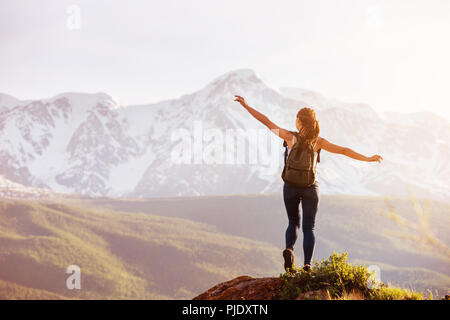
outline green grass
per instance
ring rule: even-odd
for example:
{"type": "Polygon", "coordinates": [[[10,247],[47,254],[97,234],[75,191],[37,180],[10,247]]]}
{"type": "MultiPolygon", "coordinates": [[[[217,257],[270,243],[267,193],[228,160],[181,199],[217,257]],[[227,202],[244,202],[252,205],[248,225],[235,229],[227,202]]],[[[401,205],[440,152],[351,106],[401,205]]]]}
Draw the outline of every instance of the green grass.
{"type": "MultiPolygon", "coordinates": [[[[369,299],[372,300],[423,300],[424,298],[423,294],[409,290],[400,288],[390,287],[381,287],[383,288],[371,290],[369,299]]],[[[432,299],[432,295],[428,298],[432,299]]]]}
{"type": "MultiPolygon", "coordinates": [[[[363,265],[354,265],[347,262],[347,253],[338,254],[334,252],[328,259],[324,259],[320,262],[314,261],[311,270],[307,272],[294,266],[290,271],[280,275],[284,282],[281,299],[296,299],[299,295],[312,291],[325,290],[327,299],[351,299],[358,298],[372,300],[422,300],[424,296],[420,293],[405,289],[390,287],[385,284],[377,282],[373,280],[373,273],[369,272],[368,268],[363,265]]],[[[311,298],[317,298],[316,295],[311,298]]]]}

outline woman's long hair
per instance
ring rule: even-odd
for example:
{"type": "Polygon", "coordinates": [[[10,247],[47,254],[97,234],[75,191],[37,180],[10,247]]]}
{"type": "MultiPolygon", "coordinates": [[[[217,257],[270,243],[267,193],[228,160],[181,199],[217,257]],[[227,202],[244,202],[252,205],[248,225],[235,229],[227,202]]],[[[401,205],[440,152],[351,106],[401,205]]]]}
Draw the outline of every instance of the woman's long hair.
{"type": "Polygon", "coordinates": [[[302,125],[300,132],[301,140],[301,149],[305,148],[308,144],[312,144],[313,141],[319,136],[320,130],[319,122],[316,118],[316,114],[313,109],[308,107],[304,107],[298,111],[297,116],[302,125]]]}

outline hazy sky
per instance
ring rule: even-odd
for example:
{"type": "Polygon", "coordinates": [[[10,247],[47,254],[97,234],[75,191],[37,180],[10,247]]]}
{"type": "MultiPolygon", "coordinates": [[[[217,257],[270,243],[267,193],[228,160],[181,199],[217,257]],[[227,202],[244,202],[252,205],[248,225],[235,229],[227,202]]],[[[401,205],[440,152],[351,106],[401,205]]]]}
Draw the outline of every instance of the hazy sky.
{"type": "Polygon", "coordinates": [[[378,110],[409,112],[427,109],[450,118],[450,1],[404,1],[396,0],[380,1],[358,0],[298,1],[258,1],[234,0],[174,1],[88,0],[84,1],[44,0],[38,1],[0,0],[0,91],[23,99],[48,97],[65,91],[106,92],[125,104],[143,104],[176,97],[199,89],[221,74],[239,68],[252,68],[270,87],[293,86],[315,90],[327,96],[345,101],[366,102],[378,110]]]}

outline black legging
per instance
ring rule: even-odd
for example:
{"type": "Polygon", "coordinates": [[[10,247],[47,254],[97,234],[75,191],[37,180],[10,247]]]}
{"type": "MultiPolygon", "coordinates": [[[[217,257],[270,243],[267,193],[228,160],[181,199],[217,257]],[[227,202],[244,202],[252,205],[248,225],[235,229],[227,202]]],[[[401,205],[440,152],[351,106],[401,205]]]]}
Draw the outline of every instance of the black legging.
{"type": "Polygon", "coordinates": [[[303,221],[302,225],[303,237],[304,264],[310,264],[314,250],[315,242],[314,228],[316,213],[317,213],[319,198],[319,185],[317,181],[314,184],[308,187],[297,187],[284,183],[283,192],[283,196],[289,222],[285,235],[286,243],[286,248],[293,249],[298,236],[298,232],[300,225],[300,219],[299,208],[300,200],[302,203],[303,221]]]}

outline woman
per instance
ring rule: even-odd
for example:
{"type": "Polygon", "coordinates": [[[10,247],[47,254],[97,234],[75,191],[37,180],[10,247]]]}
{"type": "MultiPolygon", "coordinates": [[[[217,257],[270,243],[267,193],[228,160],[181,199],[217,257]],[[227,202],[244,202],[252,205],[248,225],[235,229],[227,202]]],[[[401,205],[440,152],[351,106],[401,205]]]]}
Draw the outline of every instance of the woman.
{"type": "MultiPolygon", "coordinates": [[[[284,262],[284,266],[287,271],[292,268],[294,260],[294,245],[297,239],[300,226],[299,204],[302,203],[303,220],[302,223],[303,239],[304,265],[303,270],[309,271],[315,244],[314,227],[319,199],[318,184],[317,179],[314,183],[306,187],[298,187],[284,182],[283,191],[283,196],[289,222],[285,235],[286,248],[283,252],[284,262]]],[[[320,129],[314,110],[307,107],[300,109],[296,118],[296,126],[298,133],[294,134],[287,130],[279,127],[263,114],[252,108],[248,105],[243,97],[236,95],[235,101],[239,102],[251,115],[266,126],[273,132],[286,142],[288,154],[297,141],[296,136],[300,138],[300,148],[313,147],[314,154],[316,158],[321,149],[334,153],[341,154],[357,160],[371,162],[375,161],[380,163],[383,158],[379,155],[375,155],[368,157],[358,153],[349,148],[336,145],[321,137],[319,137],[320,129]]]]}

